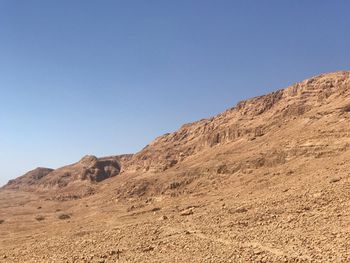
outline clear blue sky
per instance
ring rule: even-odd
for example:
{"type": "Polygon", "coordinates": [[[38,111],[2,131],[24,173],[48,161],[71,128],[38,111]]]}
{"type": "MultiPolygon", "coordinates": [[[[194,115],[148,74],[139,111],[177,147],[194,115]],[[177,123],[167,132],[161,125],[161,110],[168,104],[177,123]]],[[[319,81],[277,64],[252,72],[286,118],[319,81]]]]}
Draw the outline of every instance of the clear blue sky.
{"type": "Polygon", "coordinates": [[[350,14],[350,1],[255,0],[228,1],[154,0],[97,1],[79,0],[0,0],[0,185],[36,166],[56,167],[76,161],[86,154],[93,154],[99,156],[135,152],[159,135],[176,130],[181,124],[211,116],[235,105],[239,100],[266,93],[319,73],[350,69],[350,14]]]}

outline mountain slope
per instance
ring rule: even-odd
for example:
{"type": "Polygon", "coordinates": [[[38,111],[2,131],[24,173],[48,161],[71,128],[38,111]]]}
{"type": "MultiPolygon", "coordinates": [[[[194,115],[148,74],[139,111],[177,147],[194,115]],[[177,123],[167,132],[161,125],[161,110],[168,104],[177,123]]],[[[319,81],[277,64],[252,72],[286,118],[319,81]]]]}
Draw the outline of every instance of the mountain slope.
{"type": "Polygon", "coordinates": [[[0,191],[0,262],[242,262],[349,262],[350,184],[350,72],[343,71],[321,75],[295,84],[285,89],[238,103],[235,107],[214,117],[182,126],[178,131],[161,136],[136,154],[117,157],[96,158],[89,156],[75,164],[52,171],[40,168],[17,179],[0,191]],[[95,180],[95,168],[109,172],[109,166],[113,166],[114,172],[95,180]],[[83,188],[86,194],[78,194],[78,198],[56,198],[60,195],[77,195],[83,188]],[[87,177],[82,177],[87,166],[92,168],[87,177]],[[66,171],[71,171],[72,176],[63,176],[66,171]],[[57,184],[57,180],[66,180],[63,185],[57,184]],[[112,162],[105,166],[104,160],[112,162]]]}
{"type": "Polygon", "coordinates": [[[295,121],[302,116],[317,118],[329,113],[329,111],[338,112],[341,114],[346,113],[350,107],[349,72],[337,72],[322,75],[300,82],[285,89],[274,92],[270,94],[243,101],[237,104],[237,106],[224,112],[213,118],[203,120],[193,123],[185,125],[174,133],[167,134],[158,138],[140,152],[134,155],[129,164],[131,169],[146,171],[150,170],[157,171],[162,171],[171,167],[198,152],[215,146],[222,145],[244,139],[254,139],[280,129],[280,126],[289,121],[295,121]]]}
{"type": "MultiPolygon", "coordinates": [[[[185,160],[211,148],[218,147],[225,149],[224,145],[245,141],[249,145],[251,141],[263,136],[268,137],[289,128],[295,132],[299,126],[300,131],[305,128],[314,128],[318,125],[325,125],[324,121],[326,117],[335,116],[341,119],[347,119],[350,111],[350,92],[349,88],[350,78],[350,72],[343,71],[321,75],[295,84],[285,89],[277,91],[267,95],[254,98],[238,103],[235,107],[220,114],[215,117],[184,125],[177,131],[159,137],[148,145],[142,150],[134,155],[110,157],[106,164],[102,158],[99,164],[105,167],[95,168],[97,167],[88,168],[92,174],[85,175],[86,171],[82,164],[83,160],[69,168],[66,174],[65,168],[51,173],[40,181],[39,185],[63,187],[79,179],[83,181],[89,177],[89,182],[97,182],[118,174],[120,169],[124,172],[161,172],[175,166],[179,167],[185,160]],[[111,173],[100,173],[105,169],[117,169],[111,173]],[[66,175],[74,173],[73,180],[66,175]],[[112,158],[116,159],[112,165],[112,158]]],[[[304,137],[304,142],[297,142],[296,138],[298,134],[293,135],[294,139],[289,140],[284,147],[279,149],[285,155],[278,158],[288,158],[300,152],[302,154],[306,151],[312,151],[316,154],[323,154],[331,146],[323,144],[317,140],[314,130],[310,131],[314,138],[309,138],[308,143],[304,137]]],[[[11,181],[9,185],[26,185],[27,181],[11,181]]],[[[336,136],[341,136],[345,133],[344,128],[340,128],[336,136]]],[[[339,149],[347,148],[346,142],[344,145],[338,145],[339,149]]],[[[343,126],[340,122],[335,125],[343,126]]],[[[31,181],[30,185],[37,185],[31,181]]],[[[325,135],[332,136],[331,132],[325,135]]],[[[323,129],[321,133],[327,133],[323,129]]]]}

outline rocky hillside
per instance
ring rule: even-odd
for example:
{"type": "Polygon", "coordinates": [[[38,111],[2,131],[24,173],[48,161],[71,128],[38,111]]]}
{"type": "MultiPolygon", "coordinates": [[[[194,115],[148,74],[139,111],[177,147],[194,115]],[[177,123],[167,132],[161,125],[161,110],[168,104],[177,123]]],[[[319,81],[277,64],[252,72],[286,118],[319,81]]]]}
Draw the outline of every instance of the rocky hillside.
{"type": "Polygon", "coordinates": [[[101,158],[87,156],[78,162],[55,170],[44,168],[38,168],[12,181],[0,191],[0,262],[199,262],[292,262],[318,263],[329,262],[350,262],[349,242],[350,200],[350,72],[335,72],[314,77],[273,93],[240,102],[234,107],[214,117],[182,126],[178,131],[161,136],[136,154],[101,158]]]}
{"type": "Polygon", "coordinates": [[[121,162],[126,159],[131,158],[128,155],[99,158],[91,155],[87,155],[80,160],[79,162],[56,169],[56,170],[48,168],[37,168],[16,179],[9,181],[5,188],[12,189],[40,190],[51,189],[58,189],[66,187],[73,184],[83,184],[87,185],[92,183],[96,183],[115,176],[119,174],[121,170],[121,162]]]}
{"type": "Polygon", "coordinates": [[[266,95],[239,102],[236,106],[214,117],[183,125],[178,131],[160,136],[136,154],[102,158],[87,156],[75,164],[53,170],[42,168],[38,168],[17,179],[10,181],[6,188],[62,188],[72,185],[82,184],[89,185],[117,175],[121,172],[126,173],[156,173],[163,172],[169,169],[184,169],[191,160],[201,158],[209,149],[225,154],[234,152],[235,147],[239,150],[237,143],[243,144],[247,148],[263,142],[269,142],[269,146],[265,145],[246,155],[242,154],[240,158],[231,163],[229,154],[225,160],[210,162],[210,155],[205,161],[201,160],[197,166],[210,170],[216,169],[221,172],[230,173],[251,167],[258,167],[264,165],[281,164],[298,155],[308,155],[320,156],[332,152],[343,151],[348,148],[350,142],[346,139],[339,142],[339,137],[348,137],[347,121],[350,113],[350,72],[344,71],[320,75],[266,95]],[[273,141],[279,141],[278,145],[273,146],[273,141]],[[275,137],[284,134],[282,140],[275,137]],[[330,126],[331,119],[337,121],[330,126]],[[308,133],[302,133],[308,129],[308,133]]]}
{"type": "Polygon", "coordinates": [[[269,136],[273,132],[278,130],[287,122],[293,126],[293,122],[297,123],[300,118],[310,118],[310,121],[319,119],[325,115],[335,112],[341,115],[350,111],[350,72],[345,71],[321,75],[301,82],[281,90],[262,96],[239,102],[236,106],[212,118],[201,120],[197,122],[183,125],[178,131],[161,136],[147,146],[133,157],[127,164],[127,169],[139,171],[163,171],[180,163],[189,157],[203,150],[241,140],[253,140],[262,136],[269,136]]]}

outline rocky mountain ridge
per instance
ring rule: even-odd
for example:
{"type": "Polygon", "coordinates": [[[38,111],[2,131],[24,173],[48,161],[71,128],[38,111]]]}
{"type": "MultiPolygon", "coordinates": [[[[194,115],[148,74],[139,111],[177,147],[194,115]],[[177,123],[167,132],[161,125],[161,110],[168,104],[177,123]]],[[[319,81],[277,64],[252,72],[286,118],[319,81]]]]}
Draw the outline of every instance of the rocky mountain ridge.
{"type": "MultiPolygon", "coordinates": [[[[186,160],[211,148],[220,147],[224,149],[226,145],[242,141],[253,141],[260,137],[267,136],[272,132],[277,132],[287,124],[291,126],[298,122],[307,120],[310,124],[320,119],[328,114],[335,113],[341,116],[345,114],[347,119],[350,109],[350,72],[346,71],[324,74],[300,82],[281,90],[265,95],[239,102],[236,106],[214,117],[183,125],[179,130],[164,135],[157,138],[137,154],[98,158],[91,156],[86,156],[77,163],[54,170],[46,168],[38,168],[8,183],[4,188],[41,189],[67,187],[72,184],[81,184],[86,185],[99,182],[118,175],[122,172],[151,173],[159,173],[179,165],[186,160]]],[[[290,152],[280,150],[257,159],[253,161],[254,165],[258,166],[265,162],[283,162],[293,154],[304,153],[309,148],[301,146],[292,148],[290,152]]],[[[241,168],[242,164],[238,163],[235,168],[231,168],[231,172],[241,168]]],[[[312,150],[321,151],[322,145],[314,146],[312,150]]],[[[339,149],[347,149],[348,145],[344,144],[339,149]]],[[[223,167],[218,169],[228,170],[227,164],[223,167]]]]}
{"type": "MultiPolygon", "coordinates": [[[[341,112],[348,112],[350,107],[350,101],[345,99],[350,97],[350,72],[343,71],[334,73],[323,74],[295,84],[284,89],[265,95],[239,102],[236,106],[212,118],[201,120],[197,122],[184,125],[176,132],[163,135],[159,137],[138,153],[136,153],[130,161],[126,163],[127,169],[131,169],[145,171],[151,170],[157,172],[163,171],[177,164],[187,158],[205,149],[229,143],[243,139],[252,140],[258,137],[264,136],[272,130],[279,129],[282,124],[306,114],[310,111],[338,100],[344,100],[335,110],[341,112]]],[[[317,115],[325,114],[328,112],[318,112],[317,115]]]]}

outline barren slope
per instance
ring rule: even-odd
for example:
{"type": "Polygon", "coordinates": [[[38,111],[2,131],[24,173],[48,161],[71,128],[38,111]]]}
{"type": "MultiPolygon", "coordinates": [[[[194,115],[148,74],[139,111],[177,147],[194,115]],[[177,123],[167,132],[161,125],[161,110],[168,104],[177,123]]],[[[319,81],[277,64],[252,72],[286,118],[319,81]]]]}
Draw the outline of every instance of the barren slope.
{"type": "Polygon", "coordinates": [[[28,174],[16,181],[16,188],[23,189],[23,185],[35,185],[34,192],[26,192],[9,186],[0,191],[0,248],[0,261],[11,262],[173,262],[181,261],[190,262],[349,262],[350,254],[347,250],[349,242],[350,204],[350,161],[350,72],[337,72],[323,75],[306,80],[274,93],[244,101],[216,117],[185,125],[174,133],[163,135],[135,155],[118,159],[118,175],[105,177],[101,180],[84,180],[81,162],[75,164],[73,178],[59,188],[49,182],[61,177],[66,167],[53,171],[43,170],[28,174]],[[90,196],[79,195],[77,199],[52,199],[51,186],[56,196],[60,192],[77,191],[81,186],[94,188],[90,196]],[[69,215],[68,219],[58,219],[62,214],[69,215]]]}

